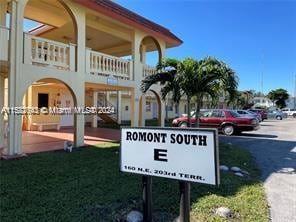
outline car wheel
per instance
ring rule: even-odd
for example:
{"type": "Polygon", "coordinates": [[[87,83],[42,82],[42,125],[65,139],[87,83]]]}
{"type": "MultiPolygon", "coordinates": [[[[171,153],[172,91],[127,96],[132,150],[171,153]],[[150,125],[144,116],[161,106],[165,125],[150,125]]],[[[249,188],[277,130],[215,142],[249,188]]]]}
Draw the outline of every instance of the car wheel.
{"type": "Polygon", "coordinates": [[[280,116],[276,116],[277,121],[278,120],[282,120],[282,117],[280,116]]]}
{"type": "Polygon", "coordinates": [[[234,133],[234,127],[231,125],[226,125],[222,127],[222,130],[223,134],[224,134],[228,136],[235,134],[234,133]]]}
{"type": "Polygon", "coordinates": [[[295,114],[294,112],[293,117],[296,118],[296,113],[295,114]]]}
{"type": "Polygon", "coordinates": [[[181,122],[179,125],[180,128],[184,128],[187,127],[187,123],[185,122],[181,122]]]}

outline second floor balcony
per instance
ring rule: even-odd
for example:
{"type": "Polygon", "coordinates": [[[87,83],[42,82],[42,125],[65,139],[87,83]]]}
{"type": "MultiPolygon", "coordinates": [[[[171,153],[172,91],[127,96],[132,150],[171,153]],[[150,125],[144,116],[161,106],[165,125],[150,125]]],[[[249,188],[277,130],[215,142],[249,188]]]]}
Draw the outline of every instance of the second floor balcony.
{"type": "MultiPolygon", "coordinates": [[[[75,71],[76,63],[76,45],[71,43],[67,44],[39,37],[24,32],[24,64],[29,64],[49,68],[73,71],[75,71]]],[[[133,61],[130,59],[126,59],[106,54],[86,48],[85,51],[85,57],[80,59],[85,59],[86,68],[85,69],[86,74],[102,76],[106,77],[110,76],[121,79],[133,81],[133,61]]],[[[8,61],[9,29],[5,27],[0,27],[0,41],[1,49],[0,60],[4,61],[8,61]]],[[[156,73],[155,67],[143,64],[142,65],[142,77],[144,78],[149,75],[152,75],[156,73]]]]}

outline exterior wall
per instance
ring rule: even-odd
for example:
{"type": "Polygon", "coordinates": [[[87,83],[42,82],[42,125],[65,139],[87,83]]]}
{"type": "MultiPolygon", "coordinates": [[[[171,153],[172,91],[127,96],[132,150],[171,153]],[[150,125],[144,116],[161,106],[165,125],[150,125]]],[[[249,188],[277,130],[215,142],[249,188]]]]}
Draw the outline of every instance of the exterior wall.
{"type": "Polygon", "coordinates": [[[274,106],[273,102],[269,99],[265,97],[254,97],[253,99],[254,107],[266,107],[268,108],[274,106]]]}
{"type": "MultiPolygon", "coordinates": [[[[31,104],[26,104],[26,106],[33,107],[38,107],[38,94],[40,93],[44,93],[49,95],[49,104],[48,102],[49,107],[68,107],[66,106],[72,107],[74,106],[74,102],[71,94],[69,90],[65,88],[61,88],[44,86],[33,86],[32,89],[31,104]],[[70,103],[66,104],[64,99],[66,96],[70,103]]],[[[56,115],[50,115],[43,114],[39,115],[34,115],[28,116],[28,117],[27,121],[24,120],[27,124],[26,128],[32,130],[36,130],[37,128],[36,126],[32,126],[32,123],[58,123],[65,127],[66,126],[73,126],[74,124],[73,119],[73,115],[66,116],[56,115]],[[70,120],[66,121],[65,120],[70,118],[70,120]],[[65,122],[70,122],[66,125],[65,122]]],[[[47,129],[57,129],[53,126],[51,127],[49,126],[48,125],[47,129]]]]}
{"type": "MultiPolygon", "coordinates": [[[[86,47],[86,10],[82,7],[69,0],[62,1],[72,13],[77,28],[76,45],[70,44],[60,44],[56,42],[42,39],[42,44],[34,47],[43,53],[52,49],[48,45],[54,46],[52,53],[70,50],[68,57],[63,59],[63,63],[61,67],[55,64],[55,60],[48,55],[44,56],[37,53],[34,61],[32,55],[32,36],[24,35],[23,30],[24,11],[26,6],[27,0],[20,1],[11,1],[10,8],[11,15],[10,30],[9,53],[8,73],[9,79],[5,84],[5,106],[16,107],[23,105],[37,106],[37,96],[39,92],[49,93],[49,106],[54,106],[57,93],[59,90],[61,95],[74,95],[70,103],[79,107],[88,106],[92,106],[92,98],[86,90],[86,84],[90,83],[95,85],[104,84],[104,87],[108,87],[108,77],[96,74],[90,72],[90,51],[86,47]],[[54,80],[58,80],[66,84],[69,90],[64,90],[49,86],[43,87],[32,86],[31,84],[43,79],[54,80]],[[70,61],[67,68],[65,65],[67,58],[70,61]],[[43,63],[36,65],[41,57],[43,63]],[[31,85],[32,91],[27,92],[31,85]]],[[[129,27],[128,29],[132,28],[131,35],[125,36],[131,45],[132,62],[129,62],[130,66],[130,74],[129,78],[118,78],[117,85],[118,88],[128,88],[131,93],[130,97],[122,97],[121,108],[122,120],[131,120],[133,126],[141,125],[140,118],[140,99],[142,95],[138,87],[143,79],[143,70],[146,66],[140,60],[140,47],[142,41],[148,34],[135,28],[129,27]]],[[[21,154],[21,142],[22,138],[21,129],[24,128],[31,129],[32,123],[55,122],[61,122],[61,116],[43,116],[31,116],[27,118],[19,116],[8,116],[9,125],[8,146],[6,154],[10,155],[21,154]]],[[[74,120],[74,134],[75,146],[80,146],[84,145],[84,132],[85,120],[88,121],[89,116],[75,115],[74,120]]],[[[155,36],[153,38],[158,44],[161,56],[165,58],[166,45],[165,41],[155,36]]],[[[161,102],[160,122],[161,126],[164,126],[165,111],[163,102],[161,102]]],[[[145,112],[144,118],[152,118],[151,112],[145,112]]],[[[152,88],[158,94],[160,90],[158,85],[152,88]]],[[[118,30],[114,29],[114,36],[119,34],[118,30]]],[[[110,58],[118,64],[116,58],[110,58]]],[[[110,66],[115,63],[105,62],[110,66]]],[[[60,54],[55,57],[53,58],[61,58],[60,54]]],[[[98,24],[90,24],[94,27],[98,24]]],[[[120,25],[120,21],[115,23],[120,25]]],[[[168,114],[173,115],[173,111],[168,114]]],[[[110,73],[106,75],[114,75],[110,73]]],[[[142,106],[146,106],[145,102],[142,106]]]]}

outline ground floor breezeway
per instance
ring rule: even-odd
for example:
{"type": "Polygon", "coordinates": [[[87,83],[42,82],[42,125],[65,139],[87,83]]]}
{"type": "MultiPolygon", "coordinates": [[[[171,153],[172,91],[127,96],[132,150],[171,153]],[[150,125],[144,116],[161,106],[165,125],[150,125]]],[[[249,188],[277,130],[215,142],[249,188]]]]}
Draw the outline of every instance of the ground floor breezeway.
{"type": "MultiPolygon", "coordinates": [[[[23,152],[27,154],[34,153],[49,151],[59,150],[63,149],[64,145],[64,141],[73,141],[73,136],[74,128],[70,128],[66,129],[62,129],[59,131],[53,131],[55,130],[41,132],[37,131],[22,131],[22,148],[23,152]]],[[[115,129],[97,128],[86,127],[85,132],[84,141],[85,145],[95,145],[108,142],[112,142],[119,141],[120,137],[120,131],[115,129]]]]}

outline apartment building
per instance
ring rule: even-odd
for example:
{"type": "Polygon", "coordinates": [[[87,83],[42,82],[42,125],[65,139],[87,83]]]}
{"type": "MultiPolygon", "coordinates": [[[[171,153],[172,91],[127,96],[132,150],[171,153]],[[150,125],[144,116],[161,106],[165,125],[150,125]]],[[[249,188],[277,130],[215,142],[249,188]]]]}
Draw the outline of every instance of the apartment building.
{"type": "MultiPolygon", "coordinates": [[[[121,121],[122,117],[130,119],[132,126],[144,125],[146,116],[142,113],[148,109],[146,101],[153,97],[156,103],[149,108],[154,110],[153,117],[158,118],[160,127],[164,125],[165,111],[165,105],[159,96],[159,86],[153,87],[147,95],[143,95],[140,90],[141,81],[144,77],[155,73],[155,67],[146,65],[146,53],[156,51],[159,60],[165,57],[167,48],[177,47],[182,44],[181,40],[166,28],[151,21],[109,0],[0,0],[0,108],[4,107],[75,107],[98,106],[104,99],[108,105],[108,94],[116,97],[117,107],[121,107],[121,112],[116,113],[117,121],[121,121]],[[24,28],[24,21],[37,21],[37,26],[27,32],[24,28]],[[122,104],[122,98],[128,104],[122,104]]],[[[74,145],[78,147],[84,145],[84,135],[86,122],[90,123],[96,129],[99,115],[44,115],[1,115],[0,122],[0,147],[5,147],[4,151],[6,155],[17,155],[22,154],[22,131],[54,129],[58,130],[62,127],[74,127],[74,145]]]]}

